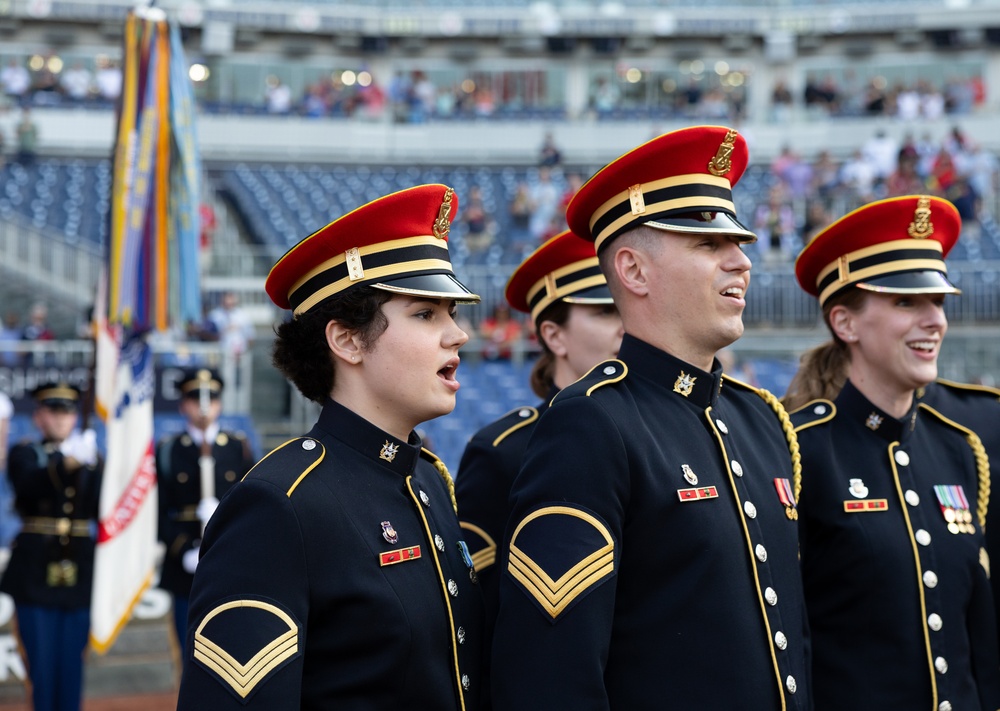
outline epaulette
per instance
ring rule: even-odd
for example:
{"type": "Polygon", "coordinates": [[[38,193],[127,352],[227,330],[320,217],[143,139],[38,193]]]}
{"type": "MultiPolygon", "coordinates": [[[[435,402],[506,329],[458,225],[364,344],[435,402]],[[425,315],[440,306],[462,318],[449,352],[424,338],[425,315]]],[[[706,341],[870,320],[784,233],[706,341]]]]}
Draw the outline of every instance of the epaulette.
{"type": "Polygon", "coordinates": [[[525,406],[510,411],[496,421],[491,428],[495,427],[500,430],[499,434],[492,440],[492,446],[497,447],[506,438],[514,432],[536,421],[540,415],[535,407],[525,406]]]}
{"type": "Polygon", "coordinates": [[[820,398],[809,402],[789,413],[791,419],[796,432],[825,423],[833,419],[837,412],[835,404],[829,400],[820,398]]]}
{"type": "Polygon", "coordinates": [[[604,386],[620,382],[628,375],[628,367],[623,361],[616,359],[611,359],[596,365],[577,381],[560,391],[552,400],[553,404],[563,397],[568,397],[576,395],[590,396],[596,390],[604,386]]]}
{"type": "Polygon", "coordinates": [[[325,447],[316,439],[309,437],[299,437],[286,442],[271,451],[256,464],[244,477],[265,480],[286,491],[286,495],[290,497],[301,482],[325,458],[325,447]]]}
{"type": "Polygon", "coordinates": [[[448,490],[451,501],[456,514],[458,510],[454,480],[443,461],[432,452],[425,448],[421,448],[420,456],[433,464],[444,481],[448,490]]]}
{"type": "Polygon", "coordinates": [[[801,487],[801,457],[796,434],[788,413],[778,398],[769,391],[749,384],[727,375],[723,373],[722,378],[725,383],[739,387],[754,393],[762,399],[774,412],[778,419],[786,439],[791,459],[792,471],[793,494],[797,503],[801,487]]]}
{"type": "MultiPolygon", "coordinates": [[[[1000,389],[989,386],[952,381],[939,378],[934,382],[940,385],[952,389],[984,394],[996,398],[1000,401],[1000,389]]],[[[922,391],[918,396],[922,396],[922,391]]]]}
{"type": "Polygon", "coordinates": [[[957,430],[963,434],[973,452],[976,461],[978,482],[977,517],[980,527],[985,531],[986,518],[991,487],[990,467],[988,456],[978,435],[972,430],[948,418],[929,405],[922,403],[917,407],[932,415],[945,424],[957,430]]]}

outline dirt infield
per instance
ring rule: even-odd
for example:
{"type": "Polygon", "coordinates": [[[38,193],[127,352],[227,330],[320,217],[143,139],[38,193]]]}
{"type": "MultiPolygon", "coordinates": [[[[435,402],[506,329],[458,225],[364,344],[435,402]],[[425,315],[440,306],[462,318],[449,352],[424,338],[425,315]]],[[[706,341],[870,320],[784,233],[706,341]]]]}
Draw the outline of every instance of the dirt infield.
{"type": "MultiPolygon", "coordinates": [[[[83,711],[175,711],[177,700],[175,693],[164,694],[95,698],[84,699],[83,711]]],[[[31,711],[30,705],[26,702],[0,702],[0,711],[31,711]]]]}

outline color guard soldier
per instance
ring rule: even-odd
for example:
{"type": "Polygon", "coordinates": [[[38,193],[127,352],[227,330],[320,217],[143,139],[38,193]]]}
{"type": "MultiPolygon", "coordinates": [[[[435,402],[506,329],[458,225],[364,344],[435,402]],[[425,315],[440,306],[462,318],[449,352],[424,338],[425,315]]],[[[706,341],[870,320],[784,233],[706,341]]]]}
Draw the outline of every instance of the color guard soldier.
{"type": "Polygon", "coordinates": [[[794,436],[784,410],[772,395],[725,377],[714,354],[740,337],[750,265],[740,246],[756,238],[737,221],[731,191],[747,165],[747,145],[734,129],[698,126],[662,135],[607,165],[582,187],[566,211],[571,230],[592,239],[626,329],[619,354],[558,394],[537,424],[510,495],[511,512],[501,564],[500,607],[494,634],[492,677],[494,707],[499,711],[537,709],[807,709],[811,707],[794,501],[788,495],[797,472],[793,466],[794,436]]]}
{"type": "Polygon", "coordinates": [[[158,443],[156,454],[159,511],[158,535],[165,547],[159,587],[173,594],[173,614],[178,643],[183,656],[189,597],[204,527],[224,494],[249,471],[255,461],[245,434],[222,431],[220,427],[222,380],[212,369],[200,368],[187,371],[178,386],[181,395],[179,410],[186,420],[185,431],[164,438],[158,443]]]}
{"type": "Polygon", "coordinates": [[[456,492],[461,520],[485,597],[487,613],[487,653],[497,609],[499,578],[496,564],[497,542],[502,540],[508,515],[507,500],[530,436],[538,420],[557,392],[586,374],[596,364],[617,355],[623,332],[622,324],[591,244],[567,230],[545,242],[516,269],[508,281],[505,296],[511,308],[530,314],[542,352],[532,368],[531,387],[543,401],[537,405],[519,407],[478,431],[465,448],[456,480],[456,492]]]}
{"type": "Polygon", "coordinates": [[[935,381],[938,354],[946,332],[945,295],[961,293],[948,279],[944,258],[958,239],[961,223],[957,210],[945,199],[927,196],[902,196],[864,205],[822,230],[798,256],[795,273],[801,287],[818,299],[833,340],[807,353],[790,390],[789,406],[806,401],[793,415],[803,460],[799,506],[803,579],[812,640],[814,693],[817,709],[873,711],[996,709],[1000,706],[1000,667],[984,530],[990,486],[989,467],[979,436],[914,397],[917,390],[935,381]]]}
{"type": "MultiPolygon", "coordinates": [[[[955,382],[939,378],[917,394],[921,401],[950,419],[976,432],[980,438],[989,458],[991,477],[991,492],[1000,491],[1000,429],[997,425],[1000,420],[1000,389],[988,386],[955,382]]],[[[985,530],[986,549],[991,559],[1000,559],[1000,505],[993,505],[988,508],[985,530]]],[[[1000,584],[992,584],[995,616],[998,624],[998,638],[1000,638],[1000,584]]]]}
{"type": "Polygon", "coordinates": [[[13,543],[9,563],[0,583],[0,591],[10,594],[15,603],[18,634],[25,654],[34,711],[79,711],[82,702],[83,680],[83,657],[89,638],[91,594],[102,466],[93,430],[76,431],[80,391],[65,382],[48,382],[32,391],[36,404],[32,420],[42,436],[41,441],[24,441],[12,447],[8,459],[8,475],[15,494],[15,506],[23,524],[13,543]]]}
{"type": "Polygon", "coordinates": [[[188,640],[178,708],[288,710],[330,708],[473,710],[481,707],[482,596],[456,514],[452,480],[442,462],[423,448],[414,428],[421,422],[449,413],[456,405],[458,350],[469,338],[454,322],[455,305],[480,299],[458,281],[450,265],[447,236],[459,202],[451,187],[426,184],[395,193],[360,207],[303,240],[276,262],[265,284],[272,301],[295,314],[278,328],[273,361],[306,397],[324,406],[313,430],[273,450],[223,499],[207,527],[191,597],[188,640]]]}

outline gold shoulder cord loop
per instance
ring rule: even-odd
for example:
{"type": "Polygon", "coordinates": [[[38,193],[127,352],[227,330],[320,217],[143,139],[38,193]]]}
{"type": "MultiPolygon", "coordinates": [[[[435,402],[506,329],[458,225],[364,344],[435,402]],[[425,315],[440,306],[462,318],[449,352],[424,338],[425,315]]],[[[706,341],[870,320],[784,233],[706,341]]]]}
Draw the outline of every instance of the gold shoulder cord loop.
{"type": "Polygon", "coordinates": [[[454,481],[445,464],[435,456],[433,463],[444,480],[447,486],[452,504],[456,514],[458,513],[457,501],[455,493],[455,486],[454,481]]]}
{"type": "Polygon", "coordinates": [[[986,519],[991,488],[990,473],[990,467],[988,457],[979,437],[975,433],[970,431],[966,436],[968,442],[973,451],[976,460],[978,479],[978,495],[976,512],[980,528],[985,532],[986,519]]]}
{"type": "MultiPolygon", "coordinates": [[[[793,493],[796,504],[799,499],[802,483],[800,450],[794,428],[786,409],[774,395],[765,389],[761,388],[756,391],[760,396],[777,414],[786,437],[791,457],[793,476],[793,493]]],[[[987,472],[987,492],[989,485],[987,472]]]]}

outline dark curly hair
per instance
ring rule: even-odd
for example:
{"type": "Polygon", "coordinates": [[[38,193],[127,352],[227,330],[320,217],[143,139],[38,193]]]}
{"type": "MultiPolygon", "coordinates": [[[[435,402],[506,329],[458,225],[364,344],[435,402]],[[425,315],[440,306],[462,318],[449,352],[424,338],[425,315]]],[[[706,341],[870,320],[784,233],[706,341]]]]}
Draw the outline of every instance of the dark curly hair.
{"type": "Polygon", "coordinates": [[[333,388],[335,376],[334,361],[324,333],[329,321],[336,321],[360,334],[363,349],[369,349],[388,327],[388,321],[381,307],[393,297],[392,293],[365,286],[349,290],[345,293],[324,301],[305,312],[275,327],[276,338],[273,346],[272,363],[306,398],[322,405],[326,402],[333,388]]]}

